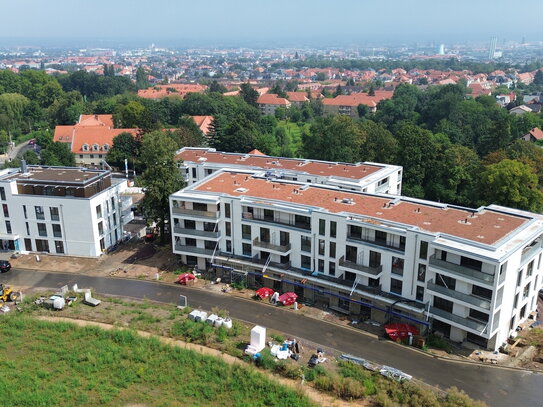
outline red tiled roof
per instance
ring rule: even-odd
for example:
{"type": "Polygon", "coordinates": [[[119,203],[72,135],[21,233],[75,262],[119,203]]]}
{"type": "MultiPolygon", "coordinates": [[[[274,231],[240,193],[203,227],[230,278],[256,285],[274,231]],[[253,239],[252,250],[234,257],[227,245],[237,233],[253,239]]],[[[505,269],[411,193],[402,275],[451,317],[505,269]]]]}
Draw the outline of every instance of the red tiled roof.
{"type": "Polygon", "coordinates": [[[199,93],[203,92],[207,87],[202,85],[196,84],[168,84],[166,85],[157,85],[147,89],[142,89],[138,91],[138,96],[145,98],[152,99],[158,99],[163,98],[169,96],[178,96],[182,98],[186,96],[186,94],[195,92],[199,93]],[[173,88],[175,91],[168,90],[173,88]]]}
{"type": "Polygon", "coordinates": [[[99,115],[81,115],[78,123],[76,124],[79,126],[105,126],[110,128],[114,128],[113,122],[113,118],[111,114],[101,114],[99,115]]]}
{"type": "Polygon", "coordinates": [[[254,155],[266,156],[267,155],[263,153],[257,149],[254,149],[252,150],[247,154],[254,155]]]}
{"type": "Polygon", "coordinates": [[[308,101],[307,94],[304,92],[287,92],[287,94],[289,101],[294,102],[304,102],[308,101]]]}
{"type": "Polygon", "coordinates": [[[137,129],[111,129],[97,126],[95,127],[76,127],[74,133],[73,139],[71,147],[71,151],[76,154],[87,154],[98,153],[92,151],[92,145],[97,144],[100,148],[100,153],[105,154],[108,152],[101,150],[102,146],[107,145],[110,149],[113,145],[113,139],[118,135],[124,132],[130,133],[135,137],[137,133],[137,129]],[[82,146],[86,144],[90,147],[88,151],[84,151],[82,146]]]}
{"type": "Polygon", "coordinates": [[[246,154],[242,154],[218,152],[213,152],[206,149],[190,149],[186,149],[177,155],[175,159],[192,162],[204,162],[222,164],[227,164],[239,166],[256,167],[265,169],[286,170],[302,172],[315,175],[346,178],[359,180],[383,168],[376,165],[364,164],[348,164],[298,159],[283,158],[246,154]]]}
{"type": "Polygon", "coordinates": [[[332,99],[328,98],[323,100],[323,105],[342,106],[357,106],[363,104],[371,107],[375,107],[381,100],[393,98],[393,91],[375,91],[375,96],[370,96],[366,93],[353,93],[350,95],[339,95],[332,99]]]}
{"type": "Polygon", "coordinates": [[[276,94],[262,94],[257,100],[258,105],[259,104],[276,105],[289,105],[290,103],[287,99],[278,97],[276,94]]]}
{"type": "Polygon", "coordinates": [[[196,186],[195,190],[207,192],[222,193],[234,196],[245,196],[282,201],[301,205],[316,206],[333,213],[347,212],[371,218],[411,225],[432,233],[444,233],[480,243],[491,245],[503,238],[529,220],[526,218],[486,209],[472,211],[449,207],[442,208],[428,203],[411,202],[405,199],[401,198],[399,202],[388,207],[392,199],[375,196],[310,186],[303,190],[299,190],[299,185],[283,183],[250,177],[244,174],[221,173],[196,186]],[[343,199],[351,199],[350,204],[342,203],[343,199]],[[239,188],[244,188],[246,192],[239,192],[239,188]]]}
{"type": "Polygon", "coordinates": [[[191,116],[200,130],[204,135],[208,135],[210,131],[212,122],[213,122],[213,116],[191,116]]]}
{"type": "Polygon", "coordinates": [[[543,131],[537,127],[530,130],[529,134],[535,138],[537,140],[542,140],[543,138],[543,131]]]}

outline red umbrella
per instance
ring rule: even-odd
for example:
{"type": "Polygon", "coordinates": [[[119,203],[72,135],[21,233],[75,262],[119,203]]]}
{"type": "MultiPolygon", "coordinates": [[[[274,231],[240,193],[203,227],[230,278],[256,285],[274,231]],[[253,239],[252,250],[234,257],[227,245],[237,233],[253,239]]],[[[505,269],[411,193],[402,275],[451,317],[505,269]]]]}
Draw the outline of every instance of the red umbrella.
{"type": "Polygon", "coordinates": [[[285,306],[293,305],[297,298],[297,294],[296,294],[292,292],[288,292],[283,294],[277,299],[285,306]]]}
{"type": "Polygon", "coordinates": [[[179,276],[177,281],[179,284],[186,285],[187,281],[189,280],[193,280],[196,278],[193,274],[189,273],[184,273],[179,276]]]}
{"type": "Polygon", "coordinates": [[[256,291],[256,295],[257,295],[262,299],[264,299],[270,297],[274,294],[274,290],[273,290],[270,288],[266,287],[262,287],[256,291]]]}

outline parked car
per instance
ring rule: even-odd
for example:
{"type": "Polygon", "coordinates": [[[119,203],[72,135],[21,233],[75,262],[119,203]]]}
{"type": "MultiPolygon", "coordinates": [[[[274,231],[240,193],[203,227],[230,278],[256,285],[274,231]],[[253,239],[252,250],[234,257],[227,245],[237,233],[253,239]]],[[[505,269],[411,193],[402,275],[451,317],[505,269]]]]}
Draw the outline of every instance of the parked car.
{"type": "Polygon", "coordinates": [[[0,260],[0,273],[4,273],[9,271],[11,269],[11,265],[9,261],[4,260],[0,260]]]}

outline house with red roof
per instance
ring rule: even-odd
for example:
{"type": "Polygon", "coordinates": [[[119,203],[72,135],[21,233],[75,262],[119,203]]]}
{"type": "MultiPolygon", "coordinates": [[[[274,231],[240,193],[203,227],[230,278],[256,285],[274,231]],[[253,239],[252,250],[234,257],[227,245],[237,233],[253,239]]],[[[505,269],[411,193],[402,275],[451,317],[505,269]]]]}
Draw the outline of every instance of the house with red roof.
{"type": "Polygon", "coordinates": [[[382,100],[389,99],[393,97],[393,91],[388,91],[381,90],[375,91],[375,95],[371,96],[366,93],[353,93],[349,95],[339,95],[334,98],[323,99],[323,108],[325,113],[330,114],[341,114],[348,115],[354,118],[358,118],[358,106],[362,104],[368,106],[371,112],[375,112],[377,108],[377,104],[382,100]]]}
{"type": "Polygon", "coordinates": [[[302,107],[304,103],[308,102],[309,100],[306,92],[287,92],[287,96],[290,103],[294,106],[298,107],[302,107]]]}
{"type": "Polygon", "coordinates": [[[260,110],[263,115],[275,115],[275,111],[280,107],[286,108],[290,108],[291,104],[289,100],[285,98],[281,98],[276,94],[261,94],[257,100],[257,104],[259,105],[260,110]]]}
{"type": "Polygon", "coordinates": [[[524,141],[534,142],[538,141],[543,140],[543,131],[540,129],[536,127],[529,131],[528,133],[521,137],[524,141]]]}

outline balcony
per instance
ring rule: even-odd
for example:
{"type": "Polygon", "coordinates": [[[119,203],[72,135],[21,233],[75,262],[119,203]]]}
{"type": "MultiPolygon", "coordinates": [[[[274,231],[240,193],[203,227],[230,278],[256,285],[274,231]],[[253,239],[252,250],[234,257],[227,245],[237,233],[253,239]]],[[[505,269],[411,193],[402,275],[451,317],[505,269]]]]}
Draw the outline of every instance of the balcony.
{"type": "Polygon", "coordinates": [[[345,259],[345,256],[342,256],[339,261],[339,266],[352,269],[367,274],[371,275],[371,278],[378,278],[382,272],[382,265],[375,267],[364,266],[351,261],[345,259]]]}
{"type": "Polygon", "coordinates": [[[192,236],[196,237],[200,237],[216,239],[219,238],[221,234],[220,231],[208,231],[195,229],[191,229],[183,228],[176,226],[174,226],[174,233],[179,234],[192,236]]]}
{"type": "Polygon", "coordinates": [[[202,248],[194,246],[189,246],[177,244],[175,246],[175,251],[179,252],[188,253],[195,255],[212,256],[213,256],[214,250],[202,248]]]}
{"type": "Polygon", "coordinates": [[[429,259],[430,266],[434,267],[446,272],[465,278],[472,280],[476,280],[481,283],[489,285],[493,285],[494,281],[494,275],[487,274],[467,267],[442,260],[436,258],[433,254],[429,259]]]}
{"type": "Polygon", "coordinates": [[[540,242],[539,242],[531,246],[527,247],[523,249],[523,252],[521,256],[521,265],[525,264],[527,261],[534,257],[536,253],[540,250],[542,246],[540,242]]]}
{"type": "Polygon", "coordinates": [[[365,239],[358,235],[356,235],[348,234],[347,239],[352,241],[356,243],[363,242],[361,243],[366,243],[378,246],[397,251],[403,253],[405,253],[405,245],[402,245],[398,247],[390,245],[384,240],[373,240],[365,239]]]}
{"type": "Polygon", "coordinates": [[[195,210],[176,207],[172,207],[172,213],[180,215],[185,215],[189,217],[203,218],[208,219],[217,219],[219,215],[219,212],[203,211],[195,210]]]}
{"type": "Polygon", "coordinates": [[[430,313],[440,318],[447,320],[446,322],[452,322],[467,328],[477,331],[480,335],[487,326],[487,323],[469,318],[465,318],[431,306],[430,313]]]}
{"type": "Polygon", "coordinates": [[[291,249],[291,244],[289,243],[285,245],[278,245],[267,242],[262,242],[259,238],[255,238],[253,241],[253,246],[258,247],[272,251],[277,252],[284,254],[287,254],[291,249]]]}
{"type": "Polygon", "coordinates": [[[487,310],[490,310],[491,303],[490,300],[472,295],[467,294],[456,291],[436,284],[432,280],[427,283],[427,287],[429,291],[432,291],[464,302],[487,310]]]}
{"type": "Polygon", "coordinates": [[[289,222],[276,219],[270,216],[256,216],[249,212],[243,212],[242,216],[244,220],[251,221],[262,222],[285,226],[300,229],[307,230],[311,230],[311,224],[304,222],[295,222],[289,223],[289,222]]]}

